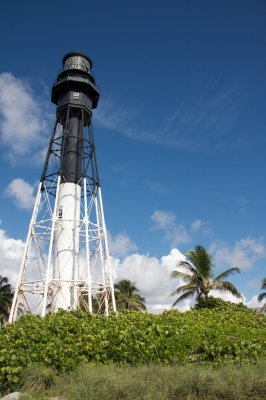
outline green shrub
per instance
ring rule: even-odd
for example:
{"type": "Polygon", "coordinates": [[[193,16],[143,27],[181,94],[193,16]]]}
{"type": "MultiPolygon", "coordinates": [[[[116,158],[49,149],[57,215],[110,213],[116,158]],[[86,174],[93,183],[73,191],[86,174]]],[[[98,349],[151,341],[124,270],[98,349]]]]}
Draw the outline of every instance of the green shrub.
{"type": "Polygon", "coordinates": [[[219,298],[214,298],[216,297],[209,296],[207,300],[204,299],[206,298],[202,298],[198,301],[194,307],[194,309],[206,309],[204,308],[212,309],[227,310],[235,311],[244,310],[249,311],[248,307],[247,307],[241,303],[236,304],[229,301],[225,301],[219,298]]]}
{"type": "Polygon", "coordinates": [[[30,363],[39,363],[46,368],[51,368],[59,374],[72,370],[82,363],[92,363],[101,364],[116,363],[133,365],[155,363],[163,364],[176,363],[180,364],[189,363],[210,363],[214,365],[238,363],[253,363],[266,354],[266,317],[258,313],[234,305],[223,309],[200,309],[182,313],[171,311],[158,315],[139,312],[125,312],[117,316],[113,315],[107,318],[101,315],[91,315],[79,310],[70,312],[61,310],[55,314],[48,314],[43,318],[31,315],[24,316],[15,324],[9,325],[0,332],[0,384],[6,384],[10,387],[14,387],[19,384],[24,368],[30,363]]]}

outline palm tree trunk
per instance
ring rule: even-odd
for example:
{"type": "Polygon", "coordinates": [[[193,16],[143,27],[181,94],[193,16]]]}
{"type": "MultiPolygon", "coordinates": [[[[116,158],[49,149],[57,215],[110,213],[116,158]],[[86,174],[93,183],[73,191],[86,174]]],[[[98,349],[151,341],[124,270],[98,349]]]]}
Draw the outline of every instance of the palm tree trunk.
{"type": "Polygon", "coordinates": [[[208,293],[206,293],[204,294],[205,300],[205,304],[207,308],[208,306],[208,293]]]}

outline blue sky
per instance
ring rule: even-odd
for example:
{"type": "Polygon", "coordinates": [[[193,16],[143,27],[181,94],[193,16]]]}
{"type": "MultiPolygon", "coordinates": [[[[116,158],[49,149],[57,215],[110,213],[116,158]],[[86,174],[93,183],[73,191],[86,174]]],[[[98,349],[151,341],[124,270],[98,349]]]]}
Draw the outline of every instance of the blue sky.
{"type": "Polygon", "coordinates": [[[226,0],[148,1],[65,1],[10,1],[1,6],[0,43],[1,49],[0,72],[0,164],[1,171],[0,192],[0,245],[2,256],[2,273],[9,275],[11,280],[15,277],[27,231],[36,185],[40,177],[44,153],[52,130],[55,108],[50,102],[50,91],[61,65],[61,60],[65,53],[75,50],[86,52],[94,61],[93,71],[101,93],[101,98],[93,121],[107,226],[109,232],[115,278],[128,277],[135,281],[154,309],[165,308],[172,300],[167,296],[174,284],[168,277],[182,253],[200,243],[212,252],[218,272],[226,267],[239,266],[243,272],[233,279],[249,304],[259,292],[261,280],[266,274],[266,251],[265,228],[266,206],[265,172],[266,118],[266,2],[257,0],[226,0]]]}

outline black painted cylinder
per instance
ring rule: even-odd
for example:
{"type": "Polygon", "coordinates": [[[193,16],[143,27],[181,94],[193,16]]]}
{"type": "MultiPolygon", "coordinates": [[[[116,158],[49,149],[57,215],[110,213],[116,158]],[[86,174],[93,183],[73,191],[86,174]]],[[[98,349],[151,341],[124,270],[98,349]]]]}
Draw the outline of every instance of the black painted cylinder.
{"type": "Polygon", "coordinates": [[[63,128],[63,135],[62,156],[61,154],[62,159],[61,176],[62,182],[80,183],[82,175],[82,165],[83,143],[83,126],[82,113],[77,111],[76,113],[82,115],[71,115],[65,123],[67,124],[63,128]]]}

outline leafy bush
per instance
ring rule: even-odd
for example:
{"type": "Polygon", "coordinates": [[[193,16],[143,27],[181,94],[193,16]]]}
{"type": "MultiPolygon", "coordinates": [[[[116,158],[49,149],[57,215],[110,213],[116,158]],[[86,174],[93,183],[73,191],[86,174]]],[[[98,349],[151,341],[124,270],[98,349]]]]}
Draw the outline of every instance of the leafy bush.
{"type": "Polygon", "coordinates": [[[244,310],[248,311],[250,309],[241,303],[236,304],[229,301],[222,300],[222,299],[209,296],[206,302],[205,298],[201,298],[196,304],[193,309],[203,309],[201,308],[215,309],[231,311],[235,311],[244,310]]]}
{"type": "Polygon", "coordinates": [[[69,312],[61,310],[55,314],[47,314],[45,318],[29,315],[22,317],[16,324],[10,325],[0,331],[0,383],[15,387],[21,379],[21,375],[27,364],[37,363],[61,373],[72,370],[82,363],[92,362],[99,364],[118,363],[134,365],[138,364],[161,363],[207,363],[211,362],[215,365],[224,364],[254,362],[266,354],[266,317],[258,313],[234,305],[223,309],[202,309],[181,313],[174,311],[169,311],[159,315],[137,312],[125,312],[117,316],[113,315],[107,318],[101,315],[91,315],[79,310],[69,312]]]}

